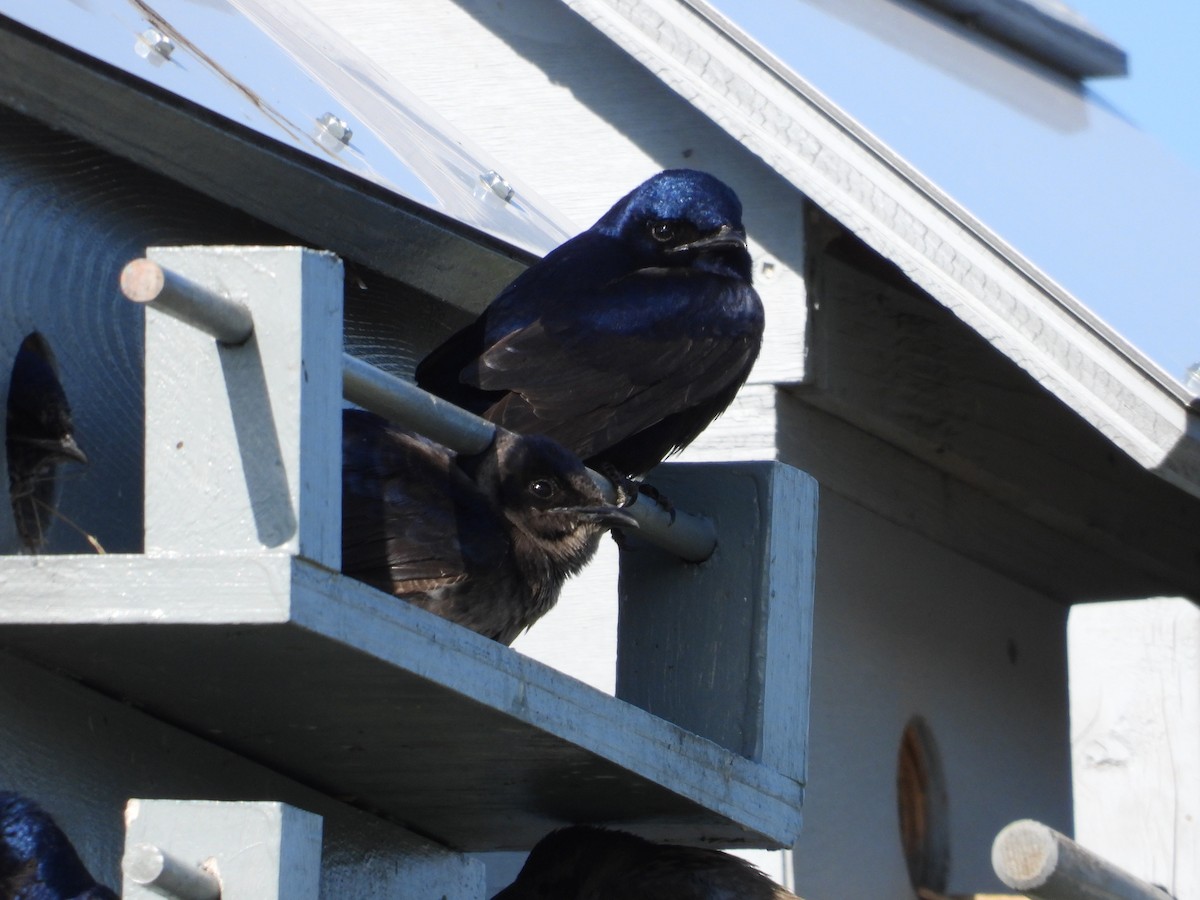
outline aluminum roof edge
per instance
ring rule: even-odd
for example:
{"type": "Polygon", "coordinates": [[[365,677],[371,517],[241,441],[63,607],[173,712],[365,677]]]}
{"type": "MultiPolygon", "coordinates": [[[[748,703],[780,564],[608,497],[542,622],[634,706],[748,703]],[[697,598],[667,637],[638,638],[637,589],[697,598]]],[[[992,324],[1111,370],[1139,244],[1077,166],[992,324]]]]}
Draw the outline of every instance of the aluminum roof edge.
{"type": "Polygon", "coordinates": [[[159,87],[139,79],[0,14],[0,103],[169,177],[292,234],[468,310],[480,311],[498,290],[538,256],[450,216],[271,139],[159,87]]]}
{"type": "Polygon", "coordinates": [[[853,119],[702,0],[644,0],[635,6],[623,0],[562,0],[789,181],[806,196],[875,249],[1145,468],[1193,495],[1200,496],[1200,415],[1185,389],[1018,252],[982,224],[853,119]]]}
{"type": "Polygon", "coordinates": [[[1071,11],[1041,0],[917,0],[922,3],[949,16],[972,29],[988,35],[1076,79],[1095,77],[1120,77],[1128,74],[1128,62],[1126,52],[1071,11]]]}

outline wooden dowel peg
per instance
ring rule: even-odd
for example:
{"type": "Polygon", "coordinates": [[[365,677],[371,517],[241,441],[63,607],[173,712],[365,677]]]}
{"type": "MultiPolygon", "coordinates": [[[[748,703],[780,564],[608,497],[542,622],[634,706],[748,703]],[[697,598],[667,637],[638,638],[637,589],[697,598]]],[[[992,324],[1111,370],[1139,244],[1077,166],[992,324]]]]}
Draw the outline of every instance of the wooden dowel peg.
{"type": "Polygon", "coordinates": [[[134,883],[148,888],[156,893],[175,900],[220,900],[221,888],[219,880],[210,872],[197,866],[188,865],[151,844],[137,844],[128,850],[123,861],[123,867],[126,874],[134,883]]]}
{"type": "Polygon", "coordinates": [[[997,876],[1007,885],[1036,900],[1172,900],[1167,892],[1138,878],[1080,846],[1065,836],[1043,824],[1032,820],[1021,820],[1011,823],[999,832],[993,843],[992,863],[997,876]]]}
{"type": "Polygon", "coordinates": [[[245,343],[253,332],[253,320],[250,312],[244,305],[173,273],[150,260],[142,258],[134,260],[126,265],[121,274],[120,283],[123,294],[131,301],[151,306],[193,326],[225,344],[236,346],[245,343]]]}

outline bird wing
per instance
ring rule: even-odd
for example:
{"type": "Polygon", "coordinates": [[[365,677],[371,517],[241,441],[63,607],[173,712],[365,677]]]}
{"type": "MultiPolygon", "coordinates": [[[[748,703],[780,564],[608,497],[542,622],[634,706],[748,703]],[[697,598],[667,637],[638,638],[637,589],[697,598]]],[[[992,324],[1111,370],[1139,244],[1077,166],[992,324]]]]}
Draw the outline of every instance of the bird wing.
{"type": "Polygon", "coordinates": [[[388,425],[376,416],[348,411],[344,419],[343,459],[342,572],[398,596],[429,592],[462,582],[473,572],[496,567],[508,552],[507,538],[483,496],[453,462],[453,456],[443,447],[388,425]]]}
{"type": "Polygon", "coordinates": [[[799,900],[744,859],[713,850],[659,845],[655,852],[608,880],[604,891],[595,893],[595,899],[617,895],[625,900],[757,900],[799,900]]]}
{"type": "Polygon", "coordinates": [[[498,339],[461,372],[460,380],[465,384],[499,397],[484,413],[487,418],[516,432],[547,434],[585,459],[681,410],[700,405],[744,380],[757,354],[763,326],[761,304],[750,285],[722,276],[689,270],[643,270],[607,285],[601,295],[579,299],[578,305],[565,304],[498,339]]]}

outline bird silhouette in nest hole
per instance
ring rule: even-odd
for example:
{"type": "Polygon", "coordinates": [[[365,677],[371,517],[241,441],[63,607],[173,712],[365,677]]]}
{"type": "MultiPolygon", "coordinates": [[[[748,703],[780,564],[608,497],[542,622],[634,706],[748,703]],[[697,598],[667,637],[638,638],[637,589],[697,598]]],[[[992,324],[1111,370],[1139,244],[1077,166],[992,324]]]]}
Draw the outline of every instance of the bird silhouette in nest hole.
{"type": "Polygon", "coordinates": [[[18,534],[25,549],[34,553],[45,544],[47,531],[56,511],[57,473],[59,467],[67,463],[87,464],[87,457],[76,441],[70,405],[41,341],[36,335],[31,335],[22,342],[14,360],[6,405],[6,455],[11,503],[18,534]]]}
{"type": "Polygon", "coordinates": [[[760,349],[764,325],[763,305],[752,285],[752,268],[739,198],[727,185],[703,171],[678,169],[662,171],[631,191],[587,230],[561,245],[510,283],[473,322],[432,351],[416,368],[419,386],[516,433],[548,435],[596,469],[611,475],[637,477],[696,438],[730,403],[747,377],[760,349]]]}
{"type": "Polygon", "coordinates": [[[657,844],[629,833],[587,826],[571,826],[550,833],[535,845],[514,882],[495,895],[492,900],[799,900],[796,895],[777,884],[747,861],[714,849],[657,844]]]}
{"type": "Polygon", "coordinates": [[[578,458],[547,437],[518,435],[499,428],[492,444],[481,454],[464,456],[361,410],[345,410],[343,420],[342,570],[345,574],[507,645],[555,605],[565,578],[579,570],[595,553],[602,532],[611,526],[637,527],[630,514],[608,502],[578,458]]]}

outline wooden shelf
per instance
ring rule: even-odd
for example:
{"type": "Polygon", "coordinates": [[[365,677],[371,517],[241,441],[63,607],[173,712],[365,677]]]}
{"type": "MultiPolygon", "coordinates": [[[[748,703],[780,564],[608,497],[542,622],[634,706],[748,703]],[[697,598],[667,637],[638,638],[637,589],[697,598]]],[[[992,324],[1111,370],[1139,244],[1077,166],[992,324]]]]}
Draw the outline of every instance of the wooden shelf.
{"type": "Polygon", "coordinates": [[[506,648],[300,558],[281,553],[172,558],[141,556],[0,558],[0,645],[329,794],[369,810],[452,847],[473,851],[528,847],[549,829],[566,822],[605,822],[659,839],[704,840],[723,846],[777,846],[791,844],[799,831],[802,788],[798,782],[506,648]]]}

